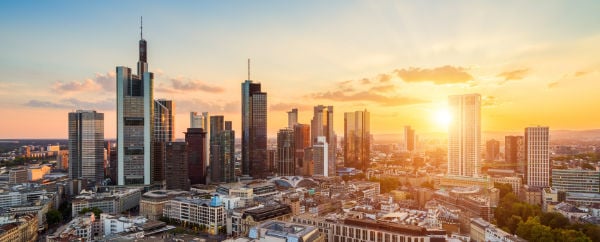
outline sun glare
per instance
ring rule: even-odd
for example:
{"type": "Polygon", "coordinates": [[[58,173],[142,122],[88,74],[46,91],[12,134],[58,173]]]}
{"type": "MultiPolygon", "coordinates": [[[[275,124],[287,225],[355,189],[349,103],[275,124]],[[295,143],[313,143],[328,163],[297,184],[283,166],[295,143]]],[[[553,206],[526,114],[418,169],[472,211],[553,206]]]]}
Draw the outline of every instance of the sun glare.
{"type": "Polygon", "coordinates": [[[435,121],[436,124],[441,128],[446,129],[450,123],[451,121],[451,115],[448,109],[444,108],[442,108],[437,110],[434,117],[435,121]]]}

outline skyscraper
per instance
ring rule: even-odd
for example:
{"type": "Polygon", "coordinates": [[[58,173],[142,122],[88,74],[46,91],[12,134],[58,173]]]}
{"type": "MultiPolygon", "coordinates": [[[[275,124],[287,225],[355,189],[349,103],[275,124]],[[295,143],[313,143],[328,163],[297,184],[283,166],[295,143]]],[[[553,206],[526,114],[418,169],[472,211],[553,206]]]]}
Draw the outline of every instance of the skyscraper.
{"type": "Polygon", "coordinates": [[[207,180],[207,168],[206,164],[207,162],[205,152],[208,145],[208,139],[207,134],[203,128],[188,128],[185,134],[185,140],[187,144],[188,159],[187,168],[191,184],[206,184],[207,180]]]}
{"type": "Polygon", "coordinates": [[[480,158],[481,140],[481,96],[478,94],[467,94],[463,95],[457,95],[449,96],[449,102],[452,118],[449,128],[448,153],[448,175],[475,177],[479,176],[480,165],[479,162],[480,158]]]}
{"type": "Polygon", "coordinates": [[[525,152],[524,143],[524,136],[505,136],[505,161],[515,167],[517,172],[523,174],[526,172],[525,152]]]}
{"type": "Polygon", "coordinates": [[[118,185],[149,185],[151,182],[151,156],[152,152],[154,120],[153,112],[154,108],[153,89],[153,73],[148,72],[147,53],[147,42],[140,35],[139,48],[139,60],[137,64],[137,75],[132,73],[131,69],[127,67],[121,66],[116,67],[117,101],[117,148],[118,152],[117,156],[118,162],[118,185]]]}
{"type": "Polygon", "coordinates": [[[368,167],[370,160],[370,114],[367,110],[363,111],[348,112],[344,113],[344,163],[346,167],[353,167],[365,171],[368,167]]]}
{"type": "Polygon", "coordinates": [[[486,142],[486,160],[489,161],[494,161],[498,159],[499,158],[500,142],[494,139],[492,139],[487,141],[486,142]]]}
{"type": "MultiPolygon", "coordinates": [[[[313,145],[319,143],[318,137],[321,136],[325,137],[325,141],[329,150],[327,151],[328,156],[327,163],[329,167],[328,167],[327,171],[329,172],[328,176],[334,176],[336,168],[336,138],[333,127],[333,106],[324,106],[320,105],[314,107],[314,113],[313,118],[311,121],[311,138],[313,139],[312,143],[313,145]]],[[[315,175],[317,171],[317,161],[315,161],[315,175]]]]}
{"type": "Polygon", "coordinates": [[[170,190],[190,190],[190,182],[188,174],[188,145],[184,142],[165,142],[165,150],[166,156],[165,166],[166,188],[170,190]]]}
{"type": "Polygon", "coordinates": [[[267,169],[266,159],[267,145],[267,93],[261,91],[261,84],[253,82],[248,74],[248,79],[241,84],[242,101],[241,105],[242,129],[242,174],[251,176],[255,178],[265,178],[271,173],[267,169]]]}
{"type": "Polygon", "coordinates": [[[326,176],[326,177],[330,176],[331,172],[329,170],[330,167],[329,162],[329,156],[328,152],[330,150],[326,141],[326,137],[322,136],[318,136],[316,141],[313,145],[311,151],[312,149],[312,156],[314,164],[314,175],[326,176]]]}
{"type": "Polygon", "coordinates": [[[311,147],[310,129],[310,125],[304,124],[296,124],[294,127],[294,135],[295,143],[294,141],[295,149],[295,165],[297,170],[296,173],[298,175],[302,175],[309,176],[313,174],[308,174],[308,166],[312,158],[312,154],[309,159],[305,159],[305,152],[307,148],[311,147]]]}
{"type": "Polygon", "coordinates": [[[404,134],[403,139],[404,145],[403,143],[404,148],[403,150],[407,152],[411,152],[415,150],[416,139],[415,134],[415,130],[410,127],[412,126],[404,126],[404,134]]]}
{"type": "Polygon", "coordinates": [[[174,116],[175,110],[175,103],[171,100],[161,99],[157,99],[154,103],[154,141],[161,142],[167,142],[175,140],[175,120],[174,116]]]}
{"type": "Polygon", "coordinates": [[[69,153],[69,178],[74,179],[86,179],[90,182],[101,182],[104,177],[103,165],[104,159],[104,114],[94,111],[78,110],[68,114],[69,126],[69,141],[68,145],[69,153]]]}
{"type": "Polygon", "coordinates": [[[526,177],[526,184],[530,187],[549,187],[551,174],[551,166],[549,158],[549,127],[542,127],[538,126],[536,127],[529,127],[525,128],[525,150],[527,166],[525,177],[526,177]]]}
{"type": "Polygon", "coordinates": [[[287,112],[288,116],[288,127],[289,129],[293,129],[294,127],[294,125],[298,124],[298,110],[297,108],[291,109],[293,110],[287,112]]]}
{"type": "MultiPolygon", "coordinates": [[[[208,112],[204,112],[200,114],[196,112],[190,112],[190,128],[202,128],[206,133],[206,137],[210,137],[210,132],[209,127],[210,129],[209,118],[209,114],[208,112]]],[[[207,170],[210,165],[210,144],[206,145],[204,155],[205,153],[205,156],[206,166],[207,170]]]]}
{"type": "Polygon", "coordinates": [[[230,121],[225,122],[224,116],[219,115],[210,117],[210,142],[211,182],[230,182],[234,180],[235,160],[234,153],[234,133],[231,126],[232,126],[230,121]]]}
{"type": "Polygon", "coordinates": [[[294,129],[285,128],[284,129],[280,129],[277,135],[277,155],[278,171],[278,175],[285,176],[289,176],[300,175],[296,174],[295,155],[296,150],[295,145],[294,129]]]}

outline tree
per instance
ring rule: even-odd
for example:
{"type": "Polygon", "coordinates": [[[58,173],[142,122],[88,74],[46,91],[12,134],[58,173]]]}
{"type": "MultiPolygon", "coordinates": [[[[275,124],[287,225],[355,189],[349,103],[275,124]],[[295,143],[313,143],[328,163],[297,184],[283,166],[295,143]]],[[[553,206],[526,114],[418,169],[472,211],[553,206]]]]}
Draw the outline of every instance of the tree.
{"type": "Polygon", "coordinates": [[[513,189],[512,191],[512,187],[510,184],[502,183],[496,183],[498,182],[494,183],[494,187],[498,189],[499,189],[499,197],[502,198],[508,194],[509,192],[513,192],[514,193],[513,189]]]}
{"type": "Polygon", "coordinates": [[[519,223],[516,233],[518,236],[529,241],[534,242],[551,242],[555,241],[551,228],[547,226],[541,225],[538,217],[533,217],[524,222],[519,223]]]}
{"type": "Polygon", "coordinates": [[[563,229],[567,228],[570,224],[569,219],[565,217],[561,214],[556,212],[551,212],[547,213],[543,213],[540,217],[540,223],[544,225],[548,226],[554,229],[559,228],[559,229],[563,229]]]}
{"type": "Polygon", "coordinates": [[[579,231],[574,230],[558,229],[553,229],[552,231],[555,241],[559,241],[580,242],[590,242],[593,241],[589,238],[583,233],[579,231]]]}
{"type": "Polygon", "coordinates": [[[99,218],[100,215],[103,211],[97,207],[94,207],[90,208],[84,208],[78,213],[80,214],[84,214],[88,212],[93,212],[96,218],[99,218]]]}
{"type": "Polygon", "coordinates": [[[57,210],[53,209],[49,209],[47,213],[46,214],[46,220],[48,224],[48,225],[52,226],[62,221],[62,214],[57,210]]]}

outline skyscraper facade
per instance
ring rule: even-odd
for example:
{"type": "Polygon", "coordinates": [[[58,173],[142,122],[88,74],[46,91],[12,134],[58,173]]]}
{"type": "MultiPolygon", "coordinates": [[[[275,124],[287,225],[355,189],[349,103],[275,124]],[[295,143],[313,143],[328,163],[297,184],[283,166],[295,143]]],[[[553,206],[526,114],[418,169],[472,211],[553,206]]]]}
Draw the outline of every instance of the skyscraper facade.
{"type": "Polygon", "coordinates": [[[485,156],[487,161],[494,161],[498,159],[500,154],[499,152],[500,148],[500,142],[494,139],[493,139],[486,141],[486,152],[485,156]]]}
{"type": "Polygon", "coordinates": [[[154,109],[153,88],[153,73],[148,71],[147,54],[147,42],[142,37],[139,42],[139,60],[137,66],[137,74],[133,74],[130,68],[122,66],[116,67],[117,101],[117,133],[118,185],[149,185],[151,182],[151,162],[153,138],[154,118],[153,113],[154,109]]]}
{"type": "Polygon", "coordinates": [[[233,130],[231,121],[225,121],[223,116],[210,116],[210,154],[211,164],[210,168],[211,172],[211,182],[233,182],[235,179],[235,134],[233,130]]]}
{"type": "Polygon", "coordinates": [[[523,174],[526,172],[525,152],[524,143],[524,136],[505,136],[505,161],[511,165],[516,168],[516,172],[523,174]]]}
{"type": "Polygon", "coordinates": [[[69,141],[68,145],[69,153],[69,178],[74,179],[86,179],[90,182],[101,182],[104,177],[103,167],[104,157],[104,114],[94,111],[78,110],[68,114],[69,128],[69,141]]]}
{"type": "MultiPolygon", "coordinates": [[[[210,120],[208,112],[202,112],[204,113],[200,114],[197,112],[190,112],[190,128],[202,128],[206,133],[206,137],[210,137],[210,127],[209,120],[210,120]]],[[[207,170],[210,165],[210,144],[205,146],[205,154],[206,168],[207,170]]]]}
{"type": "MultiPolygon", "coordinates": [[[[328,167],[327,171],[329,172],[328,176],[334,176],[336,168],[336,154],[335,156],[337,142],[333,127],[333,106],[326,106],[320,105],[314,107],[314,113],[313,118],[311,121],[311,136],[313,145],[319,143],[318,137],[321,136],[325,137],[325,141],[329,150],[327,151],[328,156],[327,163],[329,167],[328,167]]],[[[317,165],[315,160],[315,174],[317,165]]]]}
{"type": "Polygon", "coordinates": [[[407,152],[411,152],[415,150],[416,143],[415,130],[410,127],[412,126],[404,126],[403,146],[404,148],[403,150],[407,152]]]}
{"type": "Polygon", "coordinates": [[[175,119],[174,115],[175,111],[175,103],[171,100],[161,99],[157,99],[154,103],[154,141],[161,142],[167,142],[175,140],[175,119]]]}
{"type": "Polygon", "coordinates": [[[188,128],[185,134],[185,141],[187,145],[188,158],[187,167],[189,178],[191,184],[206,184],[207,180],[207,168],[206,164],[207,162],[205,153],[206,149],[204,148],[209,145],[207,141],[208,138],[206,133],[203,128],[188,128]]]}
{"type": "Polygon", "coordinates": [[[242,108],[241,112],[242,122],[242,174],[251,176],[255,178],[264,178],[271,174],[266,163],[267,159],[266,155],[267,149],[267,93],[261,91],[261,84],[252,82],[251,80],[247,80],[241,84],[242,96],[242,108]]]}
{"type": "Polygon", "coordinates": [[[278,175],[285,176],[289,176],[300,175],[296,173],[295,154],[296,150],[295,145],[294,129],[284,128],[286,129],[280,129],[277,135],[277,159],[278,175]]]}
{"type": "Polygon", "coordinates": [[[311,150],[312,152],[312,159],[314,163],[314,175],[329,177],[331,173],[329,170],[330,167],[329,162],[329,153],[328,155],[329,149],[328,144],[324,136],[319,136],[316,141],[313,145],[311,150]]]}
{"type": "Polygon", "coordinates": [[[346,167],[353,167],[365,171],[368,167],[370,160],[370,113],[366,110],[362,111],[348,112],[344,113],[344,163],[346,167]]]}
{"type": "Polygon", "coordinates": [[[296,174],[307,176],[313,175],[308,173],[308,167],[307,167],[312,159],[312,155],[310,159],[305,159],[305,152],[307,148],[311,147],[310,125],[304,124],[296,124],[294,127],[294,138],[295,152],[294,156],[295,158],[296,174]]]}
{"type": "Polygon", "coordinates": [[[448,153],[448,175],[464,176],[471,177],[478,177],[480,172],[481,126],[481,98],[480,94],[466,94],[464,95],[457,95],[449,96],[449,104],[452,117],[449,128],[448,153]]]}
{"type": "Polygon", "coordinates": [[[188,145],[184,142],[165,142],[165,151],[166,155],[165,168],[166,185],[166,189],[173,190],[190,190],[190,182],[188,172],[188,145]]]}
{"type": "Polygon", "coordinates": [[[295,108],[290,111],[287,112],[288,116],[288,127],[289,129],[293,129],[296,124],[298,124],[298,110],[299,109],[295,108]]]}
{"type": "Polygon", "coordinates": [[[527,166],[525,177],[526,177],[526,184],[532,187],[550,187],[551,167],[549,156],[549,127],[542,127],[538,126],[536,127],[529,127],[525,128],[525,150],[527,166]]]}

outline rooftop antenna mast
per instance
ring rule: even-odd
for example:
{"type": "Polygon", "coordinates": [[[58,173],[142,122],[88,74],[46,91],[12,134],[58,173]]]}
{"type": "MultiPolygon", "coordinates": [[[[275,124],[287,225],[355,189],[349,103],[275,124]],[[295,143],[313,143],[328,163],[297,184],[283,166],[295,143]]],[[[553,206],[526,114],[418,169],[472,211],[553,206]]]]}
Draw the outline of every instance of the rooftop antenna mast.
{"type": "Polygon", "coordinates": [[[250,58],[248,58],[248,79],[246,80],[251,80],[250,77],[250,58]]]}
{"type": "Polygon", "coordinates": [[[140,16],[140,39],[143,39],[143,18],[144,17],[140,16]]]}

